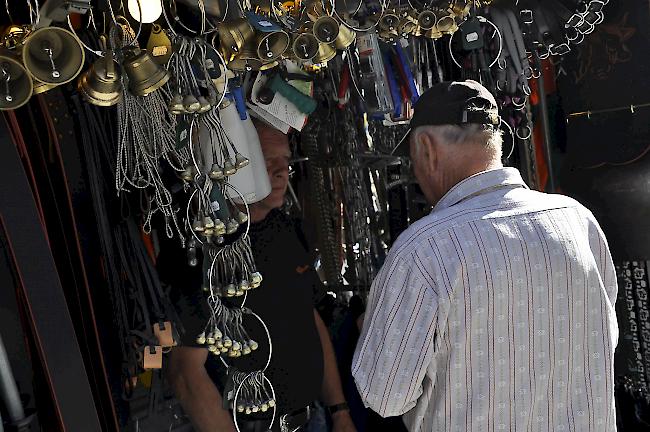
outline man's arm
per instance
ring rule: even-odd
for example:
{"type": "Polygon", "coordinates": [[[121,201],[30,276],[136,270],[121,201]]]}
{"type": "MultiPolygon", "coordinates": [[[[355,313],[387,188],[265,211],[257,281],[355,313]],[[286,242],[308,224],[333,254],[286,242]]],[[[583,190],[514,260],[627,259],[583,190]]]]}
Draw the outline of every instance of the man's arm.
{"type": "Polygon", "coordinates": [[[188,415],[197,431],[202,432],[236,432],[235,427],[229,412],[222,407],[222,397],[206,370],[204,365],[208,355],[208,351],[202,348],[184,347],[174,347],[171,352],[167,372],[167,376],[183,408],[188,415]]]}
{"type": "Polygon", "coordinates": [[[368,304],[363,320],[363,330],[357,345],[352,366],[352,374],[364,404],[383,417],[390,417],[402,415],[414,407],[423,390],[424,377],[433,358],[435,350],[434,344],[437,321],[438,298],[432,282],[423,276],[415,262],[418,258],[412,255],[401,259],[390,254],[371,287],[368,304]]]}
{"type": "MultiPolygon", "coordinates": [[[[345,399],[342,388],[334,350],[332,344],[329,333],[319,313],[314,308],[314,318],[319,335],[322,347],[324,362],[324,375],[322,391],[322,400],[327,406],[331,406],[344,403],[345,399]]],[[[336,412],[332,415],[333,427],[333,432],[352,432],[356,431],[348,410],[341,410],[336,412]]]]}

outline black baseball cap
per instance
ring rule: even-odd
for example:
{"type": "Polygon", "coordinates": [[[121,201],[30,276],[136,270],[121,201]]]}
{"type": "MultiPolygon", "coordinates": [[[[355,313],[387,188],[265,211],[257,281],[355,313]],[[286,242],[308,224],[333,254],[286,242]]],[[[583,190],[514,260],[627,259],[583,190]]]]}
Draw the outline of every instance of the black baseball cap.
{"type": "Polygon", "coordinates": [[[410,121],[408,130],[395,148],[393,153],[397,152],[399,147],[408,139],[411,132],[420,126],[478,124],[498,126],[501,121],[498,112],[498,107],[494,96],[481,84],[472,80],[464,81],[441,82],[424,91],[413,107],[414,113],[410,121]]]}

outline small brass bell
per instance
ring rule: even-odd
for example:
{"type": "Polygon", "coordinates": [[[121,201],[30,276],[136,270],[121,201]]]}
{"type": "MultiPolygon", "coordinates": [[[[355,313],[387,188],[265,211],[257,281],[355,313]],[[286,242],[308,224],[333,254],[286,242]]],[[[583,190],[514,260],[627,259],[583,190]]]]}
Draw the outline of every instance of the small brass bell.
{"type": "Polygon", "coordinates": [[[181,178],[186,181],[193,181],[196,175],[197,174],[196,169],[194,166],[188,165],[181,174],[181,178]]]}
{"type": "Polygon", "coordinates": [[[230,219],[227,224],[226,227],[226,233],[228,234],[232,234],[236,232],[238,230],[239,226],[238,222],[236,220],[232,219],[230,219]]]}
{"type": "Polygon", "coordinates": [[[122,92],[123,88],[120,73],[116,63],[113,59],[113,53],[108,51],[105,56],[95,61],[89,70],[82,75],[78,81],[77,88],[86,101],[94,105],[101,106],[111,106],[117,104],[122,98],[122,92]]]}
{"type": "Polygon", "coordinates": [[[215,225],[214,230],[217,235],[224,235],[226,232],[226,226],[220,219],[216,219],[215,221],[215,225]]]}
{"type": "Polygon", "coordinates": [[[69,31],[58,27],[44,27],[30,34],[25,41],[23,47],[23,62],[28,72],[37,80],[44,83],[60,85],[72,81],[81,72],[85,58],[85,53],[80,41],[76,36],[69,31]]]}
{"type": "Polygon", "coordinates": [[[337,37],[334,43],[336,48],[343,50],[349,47],[353,43],[356,38],[356,31],[352,30],[346,24],[341,24],[339,27],[339,32],[337,37]]]}
{"type": "Polygon", "coordinates": [[[33,92],[33,82],[31,77],[21,63],[15,59],[12,53],[3,50],[0,54],[0,110],[12,110],[20,107],[27,103],[31,97],[33,92]]]}
{"type": "Polygon", "coordinates": [[[442,17],[437,21],[436,26],[439,31],[444,34],[451,34],[456,31],[457,27],[454,16],[452,15],[448,15],[442,17]]]}
{"type": "Polygon", "coordinates": [[[259,344],[255,341],[254,340],[250,340],[248,343],[252,351],[254,351],[258,349],[259,348],[259,344]]]}
{"type": "Polygon", "coordinates": [[[417,21],[411,17],[407,16],[401,20],[398,25],[398,31],[400,35],[405,36],[409,35],[414,33],[417,28],[417,21]]]}
{"type": "Polygon", "coordinates": [[[261,273],[257,272],[251,273],[251,277],[250,282],[251,288],[256,288],[260,286],[263,280],[261,273]]]}
{"type": "Polygon", "coordinates": [[[437,17],[435,13],[429,10],[425,10],[418,15],[417,19],[417,23],[420,28],[424,30],[429,30],[436,26],[437,21],[437,17]]]}
{"type": "Polygon", "coordinates": [[[275,31],[273,32],[259,34],[256,45],[258,58],[266,62],[272,61],[280,57],[287,49],[290,43],[290,37],[285,31],[275,31]]]}
{"type": "MultiPolygon", "coordinates": [[[[236,288],[234,284],[228,284],[226,287],[226,295],[230,297],[235,296],[236,294],[236,288]]],[[[224,339],[223,343],[224,347],[228,347],[231,346],[227,344],[231,341],[228,339],[224,339]]]]}
{"type": "Polygon", "coordinates": [[[224,164],[223,170],[223,174],[226,176],[230,176],[235,174],[237,170],[236,168],[230,160],[227,160],[224,164]]]}
{"type": "Polygon", "coordinates": [[[171,113],[175,115],[180,115],[184,113],[185,113],[185,108],[183,104],[183,98],[181,94],[177,93],[172,98],[169,103],[168,108],[171,113]]]}
{"type": "Polygon", "coordinates": [[[200,113],[204,113],[208,112],[212,108],[212,104],[203,96],[198,96],[198,100],[200,104],[200,109],[197,111],[200,113]]]}
{"type": "Polygon", "coordinates": [[[246,213],[239,211],[236,216],[237,220],[239,224],[243,224],[247,222],[248,221],[248,217],[246,214],[246,213]]]}
{"type": "Polygon", "coordinates": [[[146,50],[142,50],[138,48],[131,48],[125,51],[125,59],[123,63],[124,70],[128,78],[129,84],[129,89],[131,93],[137,96],[145,96],[162,87],[170,79],[170,73],[154,62],[151,56],[146,50]]]}
{"type": "Polygon", "coordinates": [[[209,173],[209,177],[214,180],[219,180],[224,178],[223,170],[217,163],[213,164],[209,173]]]}
{"type": "Polygon", "coordinates": [[[199,336],[197,336],[196,340],[197,344],[198,344],[202,345],[206,343],[206,339],[205,334],[203,331],[199,336]]]}
{"type": "Polygon", "coordinates": [[[309,33],[302,33],[295,38],[293,43],[292,48],[293,53],[296,58],[302,61],[307,61],[312,59],[318,54],[319,42],[313,34],[309,33]]]}
{"type": "Polygon", "coordinates": [[[203,232],[205,228],[204,227],[201,220],[198,218],[196,218],[192,225],[193,230],[196,232],[203,232]]]}
{"type": "Polygon", "coordinates": [[[381,17],[379,21],[378,26],[380,30],[389,31],[397,31],[397,26],[399,22],[399,17],[394,13],[386,13],[381,17]]]}
{"type": "Polygon", "coordinates": [[[194,113],[200,110],[201,106],[201,105],[197,97],[193,95],[188,95],[183,98],[183,105],[187,113],[194,113]]]}
{"type": "Polygon", "coordinates": [[[238,170],[245,167],[250,163],[249,159],[245,157],[239,153],[238,152],[235,156],[235,166],[238,170]]]}
{"type": "Polygon", "coordinates": [[[215,226],[215,224],[213,220],[209,216],[205,216],[203,219],[203,224],[206,230],[207,229],[213,229],[215,226]]]}
{"type": "Polygon", "coordinates": [[[254,31],[248,20],[244,18],[241,18],[233,21],[222,23],[218,30],[220,45],[226,52],[234,54],[238,53],[245,45],[253,39],[254,35],[254,31]]]}
{"type": "Polygon", "coordinates": [[[393,43],[396,42],[399,36],[396,30],[392,30],[381,30],[379,33],[379,37],[385,41],[389,43],[393,43]]]}
{"type": "Polygon", "coordinates": [[[333,43],[338,36],[339,32],[339,23],[333,18],[329,16],[324,16],[319,18],[314,22],[313,27],[313,33],[316,38],[319,42],[326,43],[333,43]]]}
{"type": "Polygon", "coordinates": [[[321,64],[326,63],[330,60],[336,56],[336,49],[332,45],[324,43],[320,43],[317,55],[311,60],[315,64],[321,64]]]}

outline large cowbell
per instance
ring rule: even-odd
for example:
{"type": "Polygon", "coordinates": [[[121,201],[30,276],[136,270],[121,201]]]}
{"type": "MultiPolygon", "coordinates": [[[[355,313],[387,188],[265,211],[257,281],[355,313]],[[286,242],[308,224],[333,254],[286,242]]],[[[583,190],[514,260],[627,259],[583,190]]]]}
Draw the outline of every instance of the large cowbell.
{"type": "MultiPolygon", "coordinates": [[[[248,165],[240,169],[233,175],[229,176],[228,181],[244,198],[247,204],[251,204],[261,201],[271,193],[271,185],[258,135],[249,116],[245,120],[241,120],[235,104],[226,101],[219,110],[222,126],[228,137],[240,153],[251,161],[248,165]]],[[[201,128],[200,137],[201,142],[210,142],[209,132],[208,128],[201,128]]],[[[243,203],[238,193],[228,187],[228,194],[237,203],[243,203]]]]}

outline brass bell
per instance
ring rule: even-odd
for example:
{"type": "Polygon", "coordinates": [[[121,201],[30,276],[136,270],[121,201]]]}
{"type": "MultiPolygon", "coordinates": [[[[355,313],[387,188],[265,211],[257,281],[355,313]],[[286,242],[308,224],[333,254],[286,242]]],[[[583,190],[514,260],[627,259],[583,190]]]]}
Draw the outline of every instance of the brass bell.
{"type": "Polygon", "coordinates": [[[46,27],[35,31],[26,38],[23,45],[23,61],[25,68],[35,79],[43,83],[60,85],[72,81],[81,72],[85,58],[85,53],[80,41],[76,36],[67,30],[56,27],[46,27]]]}
{"type": "Polygon", "coordinates": [[[27,71],[20,62],[16,60],[12,54],[3,50],[0,54],[0,110],[12,110],[20,107],[28,102],[33,92],[33,83],[32,79],[27,71]]]}
{"type": "Polygon", "coordinates": [[[250,160],[239,153],[238,152],[235,156],[235,168],[240,169],[245,167],[250,164],[250,160]]]}
{"type": "Polygon", "coordinates": [[[247,71],[258,71],[262,65],[262,61],[258,57],[257,52],[253,45],[250,44],[243,47],[237,55],[233,59],[228,62],[227,67],[232,70],[240,72],[247,71]]]}
{"type": "Polygon", "coordinates": [[[285,52],[289,45],[290,41],[289,35],[283,31],[276,31],[272,32],[259,34],[256,45],[258,58],[266,62],[272,61],[280,57],[285,52]]]}
{"type": "Polygon", "coordinates": [[[200,109],[197,111],[200,113],[204,113],[208,112],[212,108],[212,104],[209,102],[207,98],[203,96],[200,96],[197,98],[200,104],[200,109]]]}
{"type": "Polygon", "coordinates": [[[437,21],[437,17],[435,13],[429,10],[422,11],[417,17],[417,23],[420,28],[424,30],[429,30],[436,26],[437,21]]]}
{"type": "Polygon", "coordinates": [[[197,97],[193,95],[188,95],[183,98],[183,105],[187,113],[194,113],[199,111],[201,107],[201,105],[197,97]]]}
{"type": "Polygon", "coordinates": [[[399,22],[399,18],[396,14],[392,13],[385,13],[380,19],[378,25],[380,29],[386,31],[395,31],[399,22]]]}
{"type": "Polygon", "coordinates": [[[131,93],[137,96],[145,96],[162,87],[170,79],[170,73],[157,64],[146,50],[142,50],[138,48],[131,48],[125,51],[125,59],[123,63],[124,70],[129,82],[129,89],[131,93]]]}
{"type": "Polygon", "coordinates": [[[337,37],[334,42],[336,48],[342,50],[346,49],[353,43],[356,38],[356,32],[348,27],[348,26],[344,24],[340,24],[339,28],[339,32],[337,37]]]}
{"type": "Polygon", "coordinates": [[[313,34],[309,33],[302,33],[295,38],[292,47],[292,51],[296,58],[302,61],[307,61],[312,59],[318,54],[319,46],[319,42],[313,34]]]}
{"type": "Polygon", "coordinates": [[[241,18],[234,21],[222,23],[219,27],[218,31],[221,48],[230,53],[236,54],[249,42],[254,38],[254,31],[248,20],[244,18],[241,18]]]}
{"type": "Polygon", "coordinates": [[[237,169],[230,160],[228,160],[224,163],[223,170],[223,174],[226,176],[231,176],[235,174],[237,170],[237,169]]]}
{"type": "Polygon", "coordinates": [[[174,95],[169,103],[168,108],[171,113],[175,115],[180,115],[185,113],[185,108],[183,104],[183,99],[182,94],[178,93],[174,95]]]}
{"type": "Polygon", "coordinates": [[[224,178],[222,166],[221,168],[217,163],[213,164],[208,174],[210,178],[214,180],[219,180],[224,178]]]}
{"type": "Polygon", "coordinates": [[[417,22],[412,16],[408,15],[401,19],[398,25],[398,33],[403,36],[409,35],[414,33],[418,27],[417,22]]]}
{"type": "Polygon", "coordinates": [[[82,75],[78,81],[77,88],[86,101],[94,105],[101,106],[111,106],[116,104],[122,99],[123,89],[121,78],[121,74],[113,57],[112,52],[108,51],[105,56],[95,61],[89,70],[82,75]]]}
{"type": "Polygon", "coordinates": [[[338,36],[339,30],[339,23],[333,18],[329,16],[322,16],[315,21],[313,25],[313,33],[316,38],[319,42],[328,43],[333,43],[338,36]]]}
{"type": "Polygon", "coordinates": [[[439,31],[444,34],[451,34],[456,31],[457,27],[454,16],[452,15],[448,15],[440,18],[437,22],[436,26],[439,31]]]}
{"type": "Polygon", "coordinates": [[[324,43],[320,43],[317,55],[311,60],[315,64],[321,64],[326,63],[330,60],[336,56],[337,51],[332,45],[324,43]]]}

